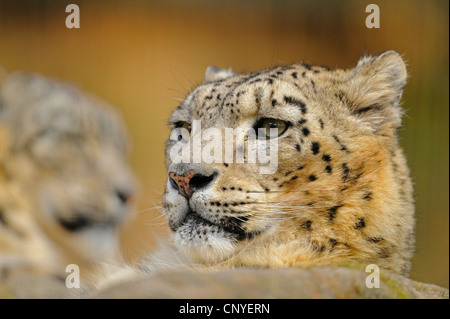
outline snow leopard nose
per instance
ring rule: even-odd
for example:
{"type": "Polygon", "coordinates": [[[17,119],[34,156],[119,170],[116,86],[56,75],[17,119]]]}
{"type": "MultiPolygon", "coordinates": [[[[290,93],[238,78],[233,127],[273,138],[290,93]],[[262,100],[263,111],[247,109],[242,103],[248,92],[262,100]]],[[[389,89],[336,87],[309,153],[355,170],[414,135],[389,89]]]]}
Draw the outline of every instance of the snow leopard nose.
{"type": "Polygon", "coordinates": [[[206,175],[199,174],[194,171],[189,171],[181,175],[174,172],[169,172],[169,178],[171,186],[175,189],[182,195],[188,199],[191,197],[194,191],[199,190],[206,187],[211,183],[214,178],[216,174],[213,174],[209,176],[204,176],[206,175]]]}

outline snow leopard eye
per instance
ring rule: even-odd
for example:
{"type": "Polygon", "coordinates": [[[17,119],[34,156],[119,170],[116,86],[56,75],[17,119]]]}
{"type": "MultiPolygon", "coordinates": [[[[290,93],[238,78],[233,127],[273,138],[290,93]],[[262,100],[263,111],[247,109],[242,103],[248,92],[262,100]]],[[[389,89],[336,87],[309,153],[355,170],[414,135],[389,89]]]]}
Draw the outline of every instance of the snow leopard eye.
{"type": "Polygon", "coordinates": [[[271,118],[261,118],[254,127],[258,134],[261,139],[261,135],[262,134],[262,138],[269,139],[275,138],[279,137],[286,132],[290,125],[290,123],[285,121],[271,118]],[[261,133],[260,133],[261,130],[263,132],[261,133]],[[273,129],[275,130],[270,130],[273,129]]]}

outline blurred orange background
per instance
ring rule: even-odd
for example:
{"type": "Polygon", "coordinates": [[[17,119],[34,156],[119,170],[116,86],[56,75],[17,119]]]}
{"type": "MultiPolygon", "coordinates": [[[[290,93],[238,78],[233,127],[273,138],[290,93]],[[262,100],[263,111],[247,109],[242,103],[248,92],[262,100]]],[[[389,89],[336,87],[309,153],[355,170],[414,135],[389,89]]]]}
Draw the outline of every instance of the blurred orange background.
{"type": "Polygon", "coordinates": [[[201,82],[206,66],[231,67],[237,71],[253,71],[271,66],[302,61],[335,67],[351,68],[364,53],[375,54],[392,49],[401,53],[409,64],[410,78],[403,98],[406,114],[400,142],[406,151],[415,185],[417,228],[417,251],[413,261],[412,279],[448,286],[449,268],[449,179],[449,90],[448,1],[401,0],[397,1],[305,1],[275,0],[253,1],[247,0],[209,1],[205,0],[127,1],[52,1],[48,0],[22,1],[0,0],[0,63],[7,71],[24,70],[39,72],[54,78],[74,83],[86,91],[93,93],[115,106],[122,114],[128,127],[132,143],[131,163],[140,183],[140,191],[137,198],[137,213],[125,227],[122,236],[122,251],[127,260],[134,260],[154,247],[155,238],[167,233],[165,221],[158,211],[166,175],[164,160],[164,145],[169,133],[166,123],[179,98],[185,97],[189,91],[201,82]],[[68,29],[65,25],[67,14],[64,9],[72,2],[80,6],[81,29],[68,29]],[[366,6],[375,2],[380,8],[380,29],[369,29],[365,26],[366,6]]]}

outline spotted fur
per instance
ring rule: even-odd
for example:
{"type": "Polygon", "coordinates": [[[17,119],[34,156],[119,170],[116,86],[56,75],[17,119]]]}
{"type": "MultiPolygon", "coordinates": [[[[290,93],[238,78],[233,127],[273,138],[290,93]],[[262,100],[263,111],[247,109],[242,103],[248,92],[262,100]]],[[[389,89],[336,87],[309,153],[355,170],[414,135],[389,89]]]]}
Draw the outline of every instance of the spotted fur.
{"type": "MultiPolygon", "coordinates": [[[[367,264],[372,264],[404,274],[408,273],[414,245],[414,209],[408,168],[396,134],[401,124],[402,110],[399,105],[407,74],[405,63],[395,51],[389,51],[374,57],[363,57],[353,69],[334,69],[302,63],[238,75],[230,70],[208,69],[204,83],[192,91],[174,112],[170,121],[171,127],[200,120],[203,130],[210,127],[251,129],[260,118],[275,118],[291,124],[287,131],[278,138],[279,148],[278,169],[273,175],[261,175],[258,169],[263,164],[227,163],[174,164],[168,154],[175,141],[167,142],[167,170],[180,176],[188,172],[214,177],[206,186],[196,189],[188,199],[180,194],[176,184],[167,181],[164,197],[163,211],[173,232],[174,244],[178,251],[190,257],[197,263],[209,266],[223,266],[278,267],[313,264],[328,264],[355,261],[367,264]]],[[[246,145],[235,145],[235,150],[244,149],[246,145]]]]}
{"type": "Polygon", "coordinates": [[[113,258],[117,255],[119,227],[130,209],[129,200],[135,184],[127,162],[127,139],[123,124],[115,112],[106,104],[70,85],[57,82],[39,75],[18,72],[8,75],[1,84],[0,96],[1,100],[0,125],[1,132],[0,173],[0,265],[13,258],[24,261],[31,270],[55,274],[65,274],[66,265],[79,264],[81,276],[85,276],[95,267],[96,263],[113,258]]]}

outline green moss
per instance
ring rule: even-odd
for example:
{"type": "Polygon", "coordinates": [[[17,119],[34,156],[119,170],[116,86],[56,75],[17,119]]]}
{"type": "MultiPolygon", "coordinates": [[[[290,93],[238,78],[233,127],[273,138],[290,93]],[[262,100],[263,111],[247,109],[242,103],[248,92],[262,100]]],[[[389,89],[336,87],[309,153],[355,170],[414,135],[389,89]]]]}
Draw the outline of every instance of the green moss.
{"type": "Polygon", "coordinates": [[[383,283],[391,289],[395,295],[392,296],[392,298],[409,299],[410,299],[411,296],[404,290],[401,284],[387,276],[380,273],[380,279],[382,283],[383,283]]]}

